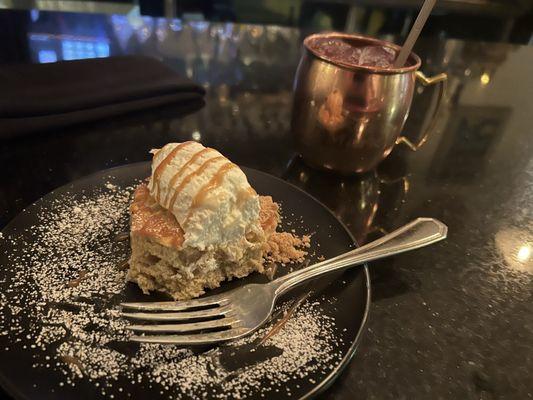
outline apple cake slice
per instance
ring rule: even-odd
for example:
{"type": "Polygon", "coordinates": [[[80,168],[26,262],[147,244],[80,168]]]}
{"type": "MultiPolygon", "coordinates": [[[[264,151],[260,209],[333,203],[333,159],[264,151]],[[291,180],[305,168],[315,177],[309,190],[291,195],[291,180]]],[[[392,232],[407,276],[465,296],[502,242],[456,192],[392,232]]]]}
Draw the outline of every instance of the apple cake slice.
{"type": "Polygon", "coordinates": [[[249,184],[242,170],[214,149],[207,148],[196,142],[169,143],[161,149],[153,151],[152,173],[148,184],[143,183],[136,189],[130,209],[131,219],[131,256],[129,264],[128,279],[138,284],[145,293],[155,290],[168,293],[177,300],[193,298],[203,294],[205,289],[218,287],[222,281],[243,277],[255,271],[264,272],[263,261],[269,237],[275,232],[279,219],[278,205],[268,196],[258,196],[249,184]]]}

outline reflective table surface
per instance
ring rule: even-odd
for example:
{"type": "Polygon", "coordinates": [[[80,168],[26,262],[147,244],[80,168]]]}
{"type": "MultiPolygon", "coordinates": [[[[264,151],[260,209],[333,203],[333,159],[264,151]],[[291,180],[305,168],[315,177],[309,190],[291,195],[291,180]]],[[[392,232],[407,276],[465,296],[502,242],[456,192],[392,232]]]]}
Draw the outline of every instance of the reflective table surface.
{"type": "MultiPolygon", "coordinates": [[[[324,399],[438,399],[523,399],[533,397],[533,149],[532,145],[533,47],[424,38],[415,49],[427,74],[448,73],[449,89],[436,126],[425,146],[415,153],[399,145],[377,169],[363,175],[344,177],[311,169],[295,155],[290,131],[292,82],[300,54],[300,44],[307,32],[272,26],[223,24],[109,15],[0,11],[0,19],[12,15],[11,23],[0,26],[1,58],[9,62],[47,62],[57,60],[139,53],[156,57],[207,88],[206,105],[196,113],[182,116],[170,107],[49,132],[43,132],[0,142],[0,227],[33,201],[62,184],[102,169],[149,159],[148,150],[171,141],[197,140],[216,148],[236,162],[284,178],[320,199],[347,225],[360,244],[373,239],[419,216],[435,217],[449,225],[449,239],[434,246],[371,264],[373,301],[366,333],[352,361],[336,382],[320,397],[324,399]]],[[[431,88],[418,87],[404,133],[415,139],[428,123],[428,116],[420,111],[436,98],[431,88]]]]}

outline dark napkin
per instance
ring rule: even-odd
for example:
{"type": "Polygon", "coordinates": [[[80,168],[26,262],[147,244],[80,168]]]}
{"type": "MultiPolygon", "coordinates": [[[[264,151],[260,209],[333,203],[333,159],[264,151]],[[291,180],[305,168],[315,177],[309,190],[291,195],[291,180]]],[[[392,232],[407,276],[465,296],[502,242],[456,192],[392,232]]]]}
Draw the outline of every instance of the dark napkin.
{"type": "Polygon", "coordinates": [[[0,67],[0,138],[5,138],[28,132],[52,129],[140,110],[176,103],[188,107],[191,102],[202,101],[204,89],[188,79],[181,77],[174,71],[156,59],[140,56],[124,56],[96,59],[58,62],[49,64],[8,65],[0,67]]]}

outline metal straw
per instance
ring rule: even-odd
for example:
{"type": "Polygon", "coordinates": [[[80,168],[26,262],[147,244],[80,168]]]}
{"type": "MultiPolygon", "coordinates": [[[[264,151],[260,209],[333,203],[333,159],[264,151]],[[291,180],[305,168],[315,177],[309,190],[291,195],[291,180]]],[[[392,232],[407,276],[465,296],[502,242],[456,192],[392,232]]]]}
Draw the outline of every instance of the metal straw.
{"type": "Polygon", "coordinates": [[[425,1],[414,23],[400,52],[393,65],[396,68],[404,66],[411,51],[433,8],[437,0],[425,0],[425,1]]]}

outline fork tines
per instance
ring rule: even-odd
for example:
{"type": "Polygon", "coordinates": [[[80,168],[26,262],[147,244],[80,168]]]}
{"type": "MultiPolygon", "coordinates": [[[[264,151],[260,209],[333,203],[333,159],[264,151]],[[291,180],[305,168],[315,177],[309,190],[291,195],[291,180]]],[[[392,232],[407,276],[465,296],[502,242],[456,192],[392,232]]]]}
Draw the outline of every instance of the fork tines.
{"type": "Polygon", "coordinates": [[[121,303],[123,310],[130,310],[138,312],[121,312],[121,316],[132,319],[148,322],[147,324],[130,325],[126,329],[142,334],[131,337],[130,340],[139,342],[150,343],[183,344],[183,345],[212,343],[233,338],[246,330],[239,326],[239,320],[233,316],[233,310],[227,299],[215,296],[209,298],[179,302],[172,301],[164,302],[121,303]],[[157,324],[150,324],[156,321],[173,323],[157,324]],[[149,335],[155,333],[170,333],[165,335],[149,335]]]}

